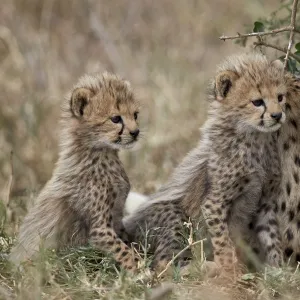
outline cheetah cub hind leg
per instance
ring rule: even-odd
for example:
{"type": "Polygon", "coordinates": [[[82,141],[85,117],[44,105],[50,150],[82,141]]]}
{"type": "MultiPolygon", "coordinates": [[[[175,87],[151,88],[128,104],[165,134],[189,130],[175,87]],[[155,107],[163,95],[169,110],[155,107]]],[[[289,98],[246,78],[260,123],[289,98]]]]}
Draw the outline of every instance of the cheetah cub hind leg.
{"type": "MultiPolygon", "coordinates": [[[[158,273],[163,270],[172,259],[184,248],[187,243],[188,232],[183,224],[187,219],[180,206],[178,203],[174,202],[164,201],[166,202],[150,203],[145,210],[142,206],[137,212],[123,219],[124,228],[129,237],[130,241],[137,245],[138,250],[140,247],[145,251],[144,247],[147,247],[146,252],[153,254],[152,260],[150,266],[151,269],[158,273]]],[[[173,263],[183,266],[186,262],[186,259],[190,259],[193,257],[188,249],[173,263]]]]}

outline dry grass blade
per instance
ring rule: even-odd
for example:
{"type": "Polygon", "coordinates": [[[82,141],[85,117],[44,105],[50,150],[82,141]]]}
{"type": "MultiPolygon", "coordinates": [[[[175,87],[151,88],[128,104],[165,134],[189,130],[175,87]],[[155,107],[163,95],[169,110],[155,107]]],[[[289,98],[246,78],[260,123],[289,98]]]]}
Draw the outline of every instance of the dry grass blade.
{"type": "Polygon", "coordinates": [[[204,241],[207,239],[203,239],[192,243],[188,245],[175,255],[172,260],[167,263],[169,264],[167,264],[165,269],[158,274],[157,278],[161,278],[162,276],[174,262],[179,256],[187,250],[196,245],[200,243],[201,244],[203,244],[203,240],[204,241]]]}

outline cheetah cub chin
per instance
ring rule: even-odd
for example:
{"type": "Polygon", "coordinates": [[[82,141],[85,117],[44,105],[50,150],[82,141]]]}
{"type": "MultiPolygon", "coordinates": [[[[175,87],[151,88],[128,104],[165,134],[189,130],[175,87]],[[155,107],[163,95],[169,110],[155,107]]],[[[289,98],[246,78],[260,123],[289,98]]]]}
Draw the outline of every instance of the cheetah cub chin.
{"type": "Polygon", "coordinates": [[[122,230],[121,220],[123,215],[124,204],[130,189],[130,183],[118,155],[118,150],[131,147],[136,143],[139,137],[138,120],[139,104],[134,95],[129,82],[122,80],[115,75],[106,73],[94,75],[86,75],[81,78],[64,102],[62,120],[59,158],[51,178],[40,193],[36,203],[25,218],[20,230],[17,244],[12,250],[10,260],[17,264],[27,258],[31,258],[36,253],[42,241],[45,247],[59,248],[69,245],[81,245],[89,242],[96,248],[112,254],[117,262],[126,269],[136,270],[138,259],[134,255],[132,251],[118,236],[122,230]]]}
{"type": "Polygon", "coordinates": [[[208,118],[202,129],[202,135],[198,146],[190,152],[176,169],[167,183],[144,204],[131,215],[123,219],[125,229],[133,240],[143,239],[143,233],[147,228],[151,245],[154,255],[153,266],[163,267],[176,254],[183,248],[181,234],[184,229],[184,222],[190,218],[198,223],[203,217],[211,237],[215,262],[225,271],[240,267],[238,257],[244,260],[245,249],[244,245],[250,247],[259,241],[262,260],[273,266],[278,266],[282,259],[278,229],[273,205],[278,197],[280,182],[280,166],[277,148],[277,131],[285,121],[285,112],[286,90],[283,66],[279,61],[269,62],[263,55],[253,53],[228,57],[219,68],[209,90],[209,107],[208,118]]]}

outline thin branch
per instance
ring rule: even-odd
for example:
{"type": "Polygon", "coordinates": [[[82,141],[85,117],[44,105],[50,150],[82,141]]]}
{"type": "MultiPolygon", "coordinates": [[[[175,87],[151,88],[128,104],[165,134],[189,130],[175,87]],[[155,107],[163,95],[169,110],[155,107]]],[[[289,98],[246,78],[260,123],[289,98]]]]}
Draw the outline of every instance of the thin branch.
{"type": "Polygon", "coordinates": [[[289,42],[285,58],[284,67],[286,69],[289,56],[290,56],[291,50],[294,40],[295,29],[295,25],[297,10],[298,0],[294,0],[293,3],[292,9],[291,24],[290,23],[291,30],[290,35],[289,42]]]}
{"type": "MultiPolygon", "coordinates": [[[[238,33],[237,35],[233,36],[224,36],[219,37],[219,39],[224,41],[228,39],[234,39],[246,37],[250,37],[261,36],[270,35],[278,33],[287,31],[291,31],[292,29],[292,27],[291,26],[287,26],[285,27],[284,27],[265,32],[255,32],[246,34],[242,34],[238,33]]],[[[298,33],[300,33],[300,31],[294,30],[298,33]]]]}
{"type": "MultiPolygon", "coordinates": [[[[258,41],[260,42],[255,42],[254,45],[257,46],[263,46],[267,47],[272,48],[281,52],[286,53],[287,53],[287,48],[283,48],[276,45],[270,44],[263,41],[258,41]]],[[[297,56],[297,55],[290,53],[289,56],[293,58],[300,63],[300,57],[297,56]]]]}
{"type": "Polygon", "coordinates": [[[206,241],[206,239],[201,239],[203,240],[199,240],[188,245],[178,253],[174,256],[172,260],[167,263],[169,264],[167,264],[165,269],[160,273],[158,274],[157,278],[160,278],[168,269],[181,254],[190,248],[200,243],[203,244],[203,241],[206,241]]]}

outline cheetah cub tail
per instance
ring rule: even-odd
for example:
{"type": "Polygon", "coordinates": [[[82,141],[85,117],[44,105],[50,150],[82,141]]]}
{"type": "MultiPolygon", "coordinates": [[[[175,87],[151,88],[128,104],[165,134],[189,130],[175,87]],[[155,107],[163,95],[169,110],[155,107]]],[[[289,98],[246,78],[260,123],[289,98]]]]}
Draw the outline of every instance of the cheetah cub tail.
{"type": "Polygon", "coordinates": [[[125,205],[125,214],[133,214],[143,203],[147,202],[147,201],[149,197],[146,196],[142,194],[135,192],[130,192],[126,200],[125,205]]]}
{"type": "Polygon", "coordinates": [[[9,260],[15,265],[18,266],[23,261],[27,259],[31,259],[39,250],[42,245],[43,248],[56,247],[57,242],[56,229],[58,223],[62,223],[62,215],[67,215],[63,207],[61,202],[49,198],[48,201],[41,201],[35,206],[29,212],[20,228],[20,231],[18,237],[18,243],[13,247],[9,256],[9,260]]]}

